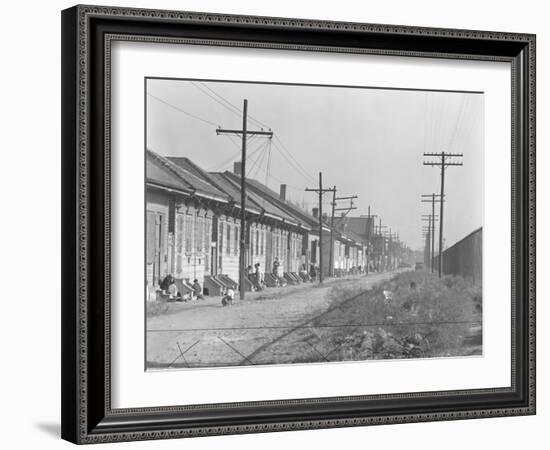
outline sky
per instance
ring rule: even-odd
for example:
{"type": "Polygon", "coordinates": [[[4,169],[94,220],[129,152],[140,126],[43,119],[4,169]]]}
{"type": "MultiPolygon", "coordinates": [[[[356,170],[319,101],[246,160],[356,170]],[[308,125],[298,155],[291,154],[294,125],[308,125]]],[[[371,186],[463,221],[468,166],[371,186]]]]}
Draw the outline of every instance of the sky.
{"type": "MultiPolygon", "coordinates": [[[[427,223],[421,220],[421,215],[431,213],[431,204],[421,202],[421,195],[440,192],[440,168],[422,165],[437,158],[423,156],[424,152],[444,152],[463,153],[463,166],[449,166],[445,172],[444,240],[448,247],[483,225],[484,93],[417,91],[368,87],[315,86],[233,82],[148,79],[146,84],[147,120],[146,148],[165,156],[186,156],[204,169],[216,171],[232,170],[233,162],[240,160],[241,138],[235,135],[218,135],[215,128],[242,129],[242,107],[244,98],[248,100],[248,130],[272,129],[274,138],[254,137],[248,140],[247,176],[258,179],[278,193],[281,182],[288,184],[286,197],[310,210],[317,205],[317,195],[304,189],[318,187],[318,173],[322,172],[324,188],[336,186],[338,198],[357,194],[350,216],[366,215],[369,208],[393,232],[398,232],[402,242],[415,249],[423,248],[422,229],[427,223]]],[[[323,210],[330,211],[331,195],[325,194],[323,210]]],[[[347,207],[350,201],[340,201],[338,207],[347,207]]]]}

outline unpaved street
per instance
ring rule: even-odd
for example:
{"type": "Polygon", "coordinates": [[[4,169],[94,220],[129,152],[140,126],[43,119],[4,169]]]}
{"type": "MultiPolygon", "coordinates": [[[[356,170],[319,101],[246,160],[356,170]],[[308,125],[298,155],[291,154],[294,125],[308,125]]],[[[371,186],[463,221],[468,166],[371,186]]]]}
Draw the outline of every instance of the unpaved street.
{"type": "MultiPolygon", "coordinates": [[[[222,307],[219,298],[207,298],[201,301],[177,305],[171,313],[147,318],[147,361],[149,369],[257,364],[277,364],[295,362],[318,362],[331,360],[339,349],[328,349],[323,347],[323,335],[330,332],[330,327],[314,327],[312,321],[327,314],[334,315],[337,307],[327,294],[334,285],[356,284],[368,291],[375,283],[391,277],[394,273],[384,273],[329,281],[322,286],[306,284],[278,289],[271,289],[258,293],[249,294],[244,302],[236,301],[232,307],[222,307]]],[[[348,299],[342,298],[336,301],[342,305],[348,299]]]]}

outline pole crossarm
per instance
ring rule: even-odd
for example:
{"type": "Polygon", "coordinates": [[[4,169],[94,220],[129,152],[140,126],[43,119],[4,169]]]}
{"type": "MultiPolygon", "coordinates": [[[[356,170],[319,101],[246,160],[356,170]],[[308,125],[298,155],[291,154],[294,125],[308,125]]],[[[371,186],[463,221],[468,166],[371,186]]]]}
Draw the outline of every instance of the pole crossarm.
{"type": "Polygon", "coordinates": [[[264,130],[258,131],[241,130],[233,129],[227,129],[217,128],[216,130],[216,134],[236,134],[241,135],[245,134],[248,135],[258,135],[267,136],[270,138],[274,137],[273,136],[273,131],[262,131],[264,130]]]}
{"type": "Polygon", "coordinates": [[[344,200],[353,199],[357,199],[358,197],[357,195],[353,195],[353,196],[342,197],[338,197],[334,199],[335,201],[344,200]]]}
{"type": "Polygon", "coordinates": [[[359,209],[356,207],[349,207],[347,208],[335,208],[334,211],[347,211],[359,209]]]}
{"type": "Polygon", "coordinates": [[[445,163],[429,161],[427,162],[422,163],[427,166],[437,166],[446,168],[448,166],[463,166],[463,163],[449,162],[445,162],[445,163]]]}
{"type": "Polygon", "coordinates": [[[321,193],[332,192],[336,190],[332,188],[328,189],[322,189],[306,188],[305,191],[308,192],[323,192],[321,193]]]}
{"type": "Polygon", "coordinates": [[[456,153],[442,152],[436,153],[424,152],[423,155],[426,156],[434,156],[439,157],[443,156],[448,157],[446,156],[453,157],[463,157],[463,153],[456,153]]]}

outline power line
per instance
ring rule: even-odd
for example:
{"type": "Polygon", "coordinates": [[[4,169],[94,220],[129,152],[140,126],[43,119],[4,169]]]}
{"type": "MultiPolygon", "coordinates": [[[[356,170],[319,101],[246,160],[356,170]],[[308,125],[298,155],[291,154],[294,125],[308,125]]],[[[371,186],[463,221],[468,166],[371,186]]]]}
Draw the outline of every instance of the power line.
{"type": "Polygon", "coordinates": [[[168,106],[190,117],[203,122],[207,124],[215,126],[219,126],[217,124],[208,120],[202,118],[186,111],[152,94],[148,92],[147,95],[168,106]]]}
{"type": "Polygon", "coordinates": [[[220,105],[224,108],[238,117],[240,117],[240,113],[229,107],[213,96],[207,92],[200,86],[196,83],[195,82],[191,82],[191,84],[195,87],[202,93],[220,105]]]}
{"type": "Polygon", "coordinates": [[[295,169],[297,173],[301,175],[307,182],[311,182],[312,181],[312,177],[307,174],[303,169],[301,169],[294,163],[289,158],[284,152],[281,146],[278,145],[277,142],[273,142],[274,147],[279,150],[279,152],[288,163],[291,167],[295,169]]]}
{"type": "Polygon", "coordinates": [[[294,157],[282,141],[277,135],[275,135],[275,139],[279,142],[280,146],[286,151],[289,156],[302,171],[311,181],[315,181],[314,179],[304,168],[294,157]]]}
{"type": "Polygon", "coordinates": [[[251,164],[247,174],[249,177],[252,172],[252,171],[259,164],[260,160],[261,159],[262,159],[266,149],[268,141],[263,141],[261,146],[261,150],[256,158],[253,162],[251,160],[251,164]]]}
{"type": "MultiPolygon", "coordinates": [[[[203,82],[199,83],[208,90],[231,108],[237,112],[240,117],[243,113],[242,109],[239,108],[224,97],[213,89],[208,86],[203,82]]],[[[264,127],[269,129],[270,127],[252,116],[249,113],[247,118],[256,123],[261,127],[264,127]]]]}
{"type": "MultiPolygon", "coordinates": [[[[218,170],[226,165],[232,161],[236,158],[241,154],[241,150],[238,151],[221,163],[211,167],[211,168],[206,169],[209,171],[213,171],[218,170]]],[[[263,147],[264,143],[263,141],[262,143],[247,155],[247,160],[263,147]]]]}
{"type": "Polygon", "coordinates": [[[205,83],[200,81],[200,85],[206,89],[210,92],[217,98],[213,99],[219,103],[222,102],[224,107],[229,108],[237,114],[240,115],[242,114],[242,110],[235,105],[230,102],[211,88],[205,83]]]}
{"type": "Polygon", "coordinates": [[[241,147],[240,144],[236,141],[234,137],[230,135],[223,135],[225,136],[231,141],[233,145],[235,145],[240,151],[241,147]]]}
{"type": "Polygon", "coordinates": [[[258,174],[259,174],[259,170],[261,167],[268,152],[268,146],[269,148],[268,142],[270,141],[267,141],[266,145],[262,151],[261,154],[259,161],[259,162],[254,173],[254,174],[251,175],[252,178],[257,178],[258,174]]]}
{"type": "Polygon", "coordinates": [[[452,148],[458,133],[458,131],[462,124],[465,108],[467,96],[464,94],[462,98],[462,101],[460,105],[457,119],[455,125],[453,133],[448,145],[449,150],[450,149],[452,148]]]}

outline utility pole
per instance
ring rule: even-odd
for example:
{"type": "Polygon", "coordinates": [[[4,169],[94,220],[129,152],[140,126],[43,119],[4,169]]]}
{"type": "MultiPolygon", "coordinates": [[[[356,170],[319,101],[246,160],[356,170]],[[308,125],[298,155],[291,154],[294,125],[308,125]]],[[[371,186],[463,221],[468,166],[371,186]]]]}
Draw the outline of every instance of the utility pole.
{"type": "Polygon", "coordinates": [[[358,209],[353,205],[353,200],[359,197],[356,195],[344,197],[336,197],[336,186],[334,186],[332,206],[331,223],[330,246],[330,261],[329,272],[333,277],[334,267],[334,255],[333,257],[334,249],[334,227],[335,211],[345,211],[339,219],[343,218],[352,210],[358,209]],[[350,200],[350,206],[346,208],[335,208],[336,202],[342,200],[350,200]]]}
{"type": "MultiPolygon", "coordinates": [[[[368,208],[367,221],[367,239],[366,266],[366,275],[370,274],[369,273],[369,264],[370,248],[369,248],[371,244],[371,220],[374,221],[374,218],[378,216],[376,215],[371,215],[371,207],[369,204],[368,208]]],[[[373,227],[373,228],[375,232],[374,225],[373,227]]]]}
{"type": "MultiPolygon", "coordinates": [[[[447,167],[454,166],[462,166],[463,162],[456,162],[455,158],[463,158],[463,153],[455,153],[441,152],[439,153],[424,153],[424,156],[440,158],[439,160],[433,161],[424,161],[423,165],[434,166],[440,167],[441,175],[440,195],[440,199],[444,199],[444,193],[445,171],[447,167]]],[[[440,201],[440,211],[439,215],[440,219],[439,224],[439,246],[438,274],[441,279],[443,266],[442,261],[443,231],[443,217],[444,207],[443,209],[444,202],[440,201]]]]}
{"type": "Polygon", "coordinates": [[[324,192],[334,192],[336,188],[331,188],[323,189],[322,180],[322,172],[319,172],[319,188],[306,188],[305,191],[310,192],[314,192],[318,193],[319,211],[318,209],[319,219],[319,283],[323,283],[323,267],[322,244],[323,227],[322,210],[322,200],[324,192]]]}
{"type": "MultiPolygon", "coordinates": [[[[380,267],[383,263],[383,259],[385,255],[385,237],[382,233],[382,230],[387,228],[387,226],[382,226],[382,220],[383,219],[379,218],[378,233],[376,233],[380,236],[381,244],[382,244],[381,249],[381,262],[380,267]]],[[[382,269],[382,267],[379,268],[382,269]]]]}
{"type": "Polygon", "coordinates": [[[424,260],[426,264],[427,265],[429,261],[428,260],[430,256],[430,248],[429,250],[430,244],[430,231],[427,226],[426,228],[425,225],[422,229],[422,239],[425,240],[424,249],[424,260]]]}
{"type": "Polygon", "coordinates": [[[330,238],[329,269],[329,274],[332,278],[334,275],[334,218],[336,202],[336,186],[333,186],[333,198],[331,204],[332,209],[331,216],[331,225],[330,238]]]}
{"type": "Polygon", "coordinates": [[[388,259],[390,270],[392,267],[394,258],[394,254],[392,236],[393,238],[392,230],[393,229],[389,228],[389,232],[387,232],[388,246],[388,259]]]}
{"type": "Polygon", "coordinates": [[[241,206],[240,223],[241,221],[240,236],[239,267],[239,291],[241,300],[245,299],[245,286],[246,270],[245,266],[246,258],[246,210],[246,153],[247,149],[246,144],[248,135],[252,136],[256,135],[267,136],[270,140],[274,134],[271,130],[267,131],[262,130],[258,131],[247,130],[247,119],[248,99],[243,99],[243,114],[242,129],[223,129],[219,127],[216,130],[216,134],[236,134],[242,136],[241,171],[241,206]]]}
{"type": "MultiPolygon", "coordinates": [[[[425,194],[421,195],[422,200],[421,201],[425,203],[431,203],[432,213],[431,212],[432,217],[435,216],[435,204],[441,201],[439,194],[431,193],[433,194],[425,194]]],[[[435,268],[434,269],[435,253],[435,246],[434,242],[435,242],[434,236],[432,236],[431,247],[431,271],[434,272],[435,268]]],[[[435,226],[433,226],[433,232],[435,235],[435,226]]]]}
{"type": "Polygon", "coordinates": [[[422,221],[428,221],[429,225],[428,226],[428,231],[430,242],[431,252],[429,248],[428,250],[430,254],[430,258],[431,271],[434,272],[434,251],[435,229],[435,223],[438,219],[438,215],[427,214],[429,215],[422,215],[421,218],[422,221]]]}

